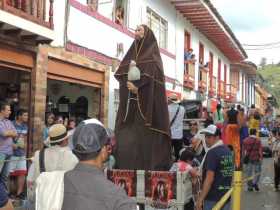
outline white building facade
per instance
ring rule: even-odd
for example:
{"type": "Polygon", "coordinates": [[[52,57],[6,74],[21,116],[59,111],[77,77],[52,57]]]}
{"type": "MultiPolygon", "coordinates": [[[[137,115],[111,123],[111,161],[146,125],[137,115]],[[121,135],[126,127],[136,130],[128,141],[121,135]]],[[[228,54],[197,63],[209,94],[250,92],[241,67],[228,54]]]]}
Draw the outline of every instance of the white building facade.
{"type": "Polygon", "coordinates": [[[256,104],[256,86],[257,66],[254,64],[250,62],[244,62],[246,61],[234,64],[231,65],[231,76],[232,80],[231,83],[232,83],[237,87],[236,102],[242,106],[246,108],[248,108],[256,104]]]}
{"type": "Polygon", "coordinates": [[[147,24],[154,32],[159,44],[165,72],[167,94],[176,93],[182,99],[196,100],[204,99],[204,105],[207,105],[207,99],[218,101],[219,100],[232,101],[232,88],[230,82],[230,65],[234,62],[239,62],[246,58],[246,54],[231,31],[218,14],[209,1],[200,0],[190,1],[151,0],[61,0],[54,2],[54,23],[55,39],[51,46],[56,47],[65,47],[67,51],[77,53],[84,57],[87,57],[108,66],[109,72],[107,79],[109,84],[108,91],[108,126],[114,129],[114,124],[118,102],[118,84],[114,77],[114,73],[118,64],[124,56],[134,40],[134,31],[138,24],[147,24]],[[194,65],[194,71],[192,75],[187,72],[184,58],[184,54],[187,48],[192,48],[197,60],[194,65]],[[122,23],[118,22],[116,17],[118,13],[119,8],[123,9],[122,23]],[[186,85],[187,80],[191,79],[191,85],[186,85]],[[199,60],[202,60],[201,65],[199,65],[199,60]],[[205,74],[200,73],[204,69],[205,74]],[[210,63],[207,67],[204,65],[210,63]],[[201,88],[204,84],[205,88],[201,88]]]}

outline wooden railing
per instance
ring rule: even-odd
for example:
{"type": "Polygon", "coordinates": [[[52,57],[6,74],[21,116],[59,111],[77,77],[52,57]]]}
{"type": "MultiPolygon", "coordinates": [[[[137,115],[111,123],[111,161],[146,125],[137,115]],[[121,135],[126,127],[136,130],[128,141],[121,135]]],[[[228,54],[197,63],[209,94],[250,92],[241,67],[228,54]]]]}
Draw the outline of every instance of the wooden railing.
{"type": "Polygon", "coordinates": [[[217,77],[213,76],[209,78],[209,95],[213,97],[214,96],[216,95],[217,81],[217,77]]]}
{"type": "Polygon", "coordinates": [[[215,93],[216,92],[217,86],[217,77],[213,76],[212,79],[212,89],[215,93]]]}
{"type": "Polygon", "coordinates": [[[207,69],[203,67],[199,67],[199,88],[200,92],[206,92],[207,86],[207,75],[208,71],[207,69]]]}
{"type": "Polygon", "coordinates": [[[194,84],[195,82],[194,78],[187,74],[185,74],[184,77],[184,86],[188,88],[193,89],[194,88],[194,84]]]}
{"type": "Polygon", "coordinates": [[[53,28],[53,4],[54,0],[0,0],[0,9],[18,16],[46,27],[53,28]]]}
{"type": "Polygon", "coordinates": [[[237,97],[237,87],[236,87],[233,85],[231,85],[231,99],[232,101],[236,101],[237,97]]]}
{"type": "Polygon", "coordinates": [[[226,87],[226,100],[231,102],[235,102],[237,97],[237,89],[234,85],[230,84],[227,84],[226,87]]]}
{"type": "Polygon", "coordinates": [[[218,95],[220,98],[224,98],[225,96],[225,82],[220,80],[218,83],[218,95]]]}
{"type": "Polygon", "coordinates": [[[188,88],[193,89],[195,84],[195,63],[191,62],[185,62],[184,77],[184,86],[188,88]]]}

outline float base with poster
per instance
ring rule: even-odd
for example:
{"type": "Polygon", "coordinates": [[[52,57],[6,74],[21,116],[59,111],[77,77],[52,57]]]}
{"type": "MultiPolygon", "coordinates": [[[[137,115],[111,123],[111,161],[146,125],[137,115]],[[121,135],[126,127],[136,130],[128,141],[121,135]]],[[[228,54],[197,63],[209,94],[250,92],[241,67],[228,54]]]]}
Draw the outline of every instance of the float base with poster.
{"type": "Polygon", "coordinates": [[[107,172],[107,176],[109,180],[113,182],[115,184],[124,189],[129,197],[136,197],[136,184],[137,182],[136,171],[130,170],[108,170],[107,172]]]}
{"type": "Polygon", "coordinates": [[[171,200],[172,200],[176,199],[177,187],[176,173],[166,172],[147,171],[145,174],[145,197],[150,200],[151,206],[152,206],[156,208],[164,208],[164,209],[169,207],[171,200]]]}
{"type": "Polygon", "coordinates": [[[167,209],[172,210],[184,210],[184,205],[190,202],[193,196],[192,187],[192,182],[190,177],[188,173],[184,172],[185,173],[177,172],[178,173],[171,172],[167,172],[147,171],[139,170],[135,171],[131,170],[109,170],[107,173],[107,177],[114,183],[119,186],[124,187],[129,196],[135,199],[139,205],[141,205],[141,210],[167,209]]]}

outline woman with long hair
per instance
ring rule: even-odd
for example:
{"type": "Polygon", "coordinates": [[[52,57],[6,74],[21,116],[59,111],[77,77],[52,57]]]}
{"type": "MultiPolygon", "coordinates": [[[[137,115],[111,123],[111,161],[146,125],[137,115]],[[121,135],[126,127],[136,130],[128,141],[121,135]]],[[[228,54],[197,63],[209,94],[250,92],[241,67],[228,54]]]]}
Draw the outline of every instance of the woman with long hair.
{"type": "Polygon", "coordinates": [[[221,104],[217,104],[216,111],[214,114],[214,124],[220,129],[224,128],[223,127],[224,121],[224,115],[223,113],[221,104]]]}
{"type": "Polygon", "coordinates": [[[239,113],[236,109],[235,111],[235,105],[232,105],[230,110],[228,111],[226,116],[227,126],[225,131],[226,133],[226,138],[227,144],[232,146],[234,151],[235,162],[235,166],[238,170],[240,167],[241,156],[240,135],[240,130],[239,113]]]}

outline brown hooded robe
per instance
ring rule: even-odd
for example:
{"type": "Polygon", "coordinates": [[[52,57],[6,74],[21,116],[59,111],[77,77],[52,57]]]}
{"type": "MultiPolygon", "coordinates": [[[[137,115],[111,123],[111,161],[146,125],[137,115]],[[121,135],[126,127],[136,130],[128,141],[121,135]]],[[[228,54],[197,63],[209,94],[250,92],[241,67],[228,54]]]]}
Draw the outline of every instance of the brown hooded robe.
{"type": "Polygon", "coordinates": [[[120,65],[115,75],[116,79],[119,81],[120,89],[120,102],[116,122],[116,126],[115,130],[116,136],[116,155],[117,166],[119,169],[158,170],[169,170],[171,162],[171,150],[170,133],[168,109],[165,88],[165,80],[162,62],[156,39],[152,31],[147,26],[143,26],[145,30],[145,34],[143,39],[134,41],[120,65]],[[132,83],[139,89],[137,95],[131,93],[129,98],[133,98],[128,105],[129,92],[127,86],[127,74],[129,70],[129,65],[132,60],[136,61],[137,66],[141,72],[141,79],[132,83]],[[128,114],[126,115],[128,109],[128,114]]]}

